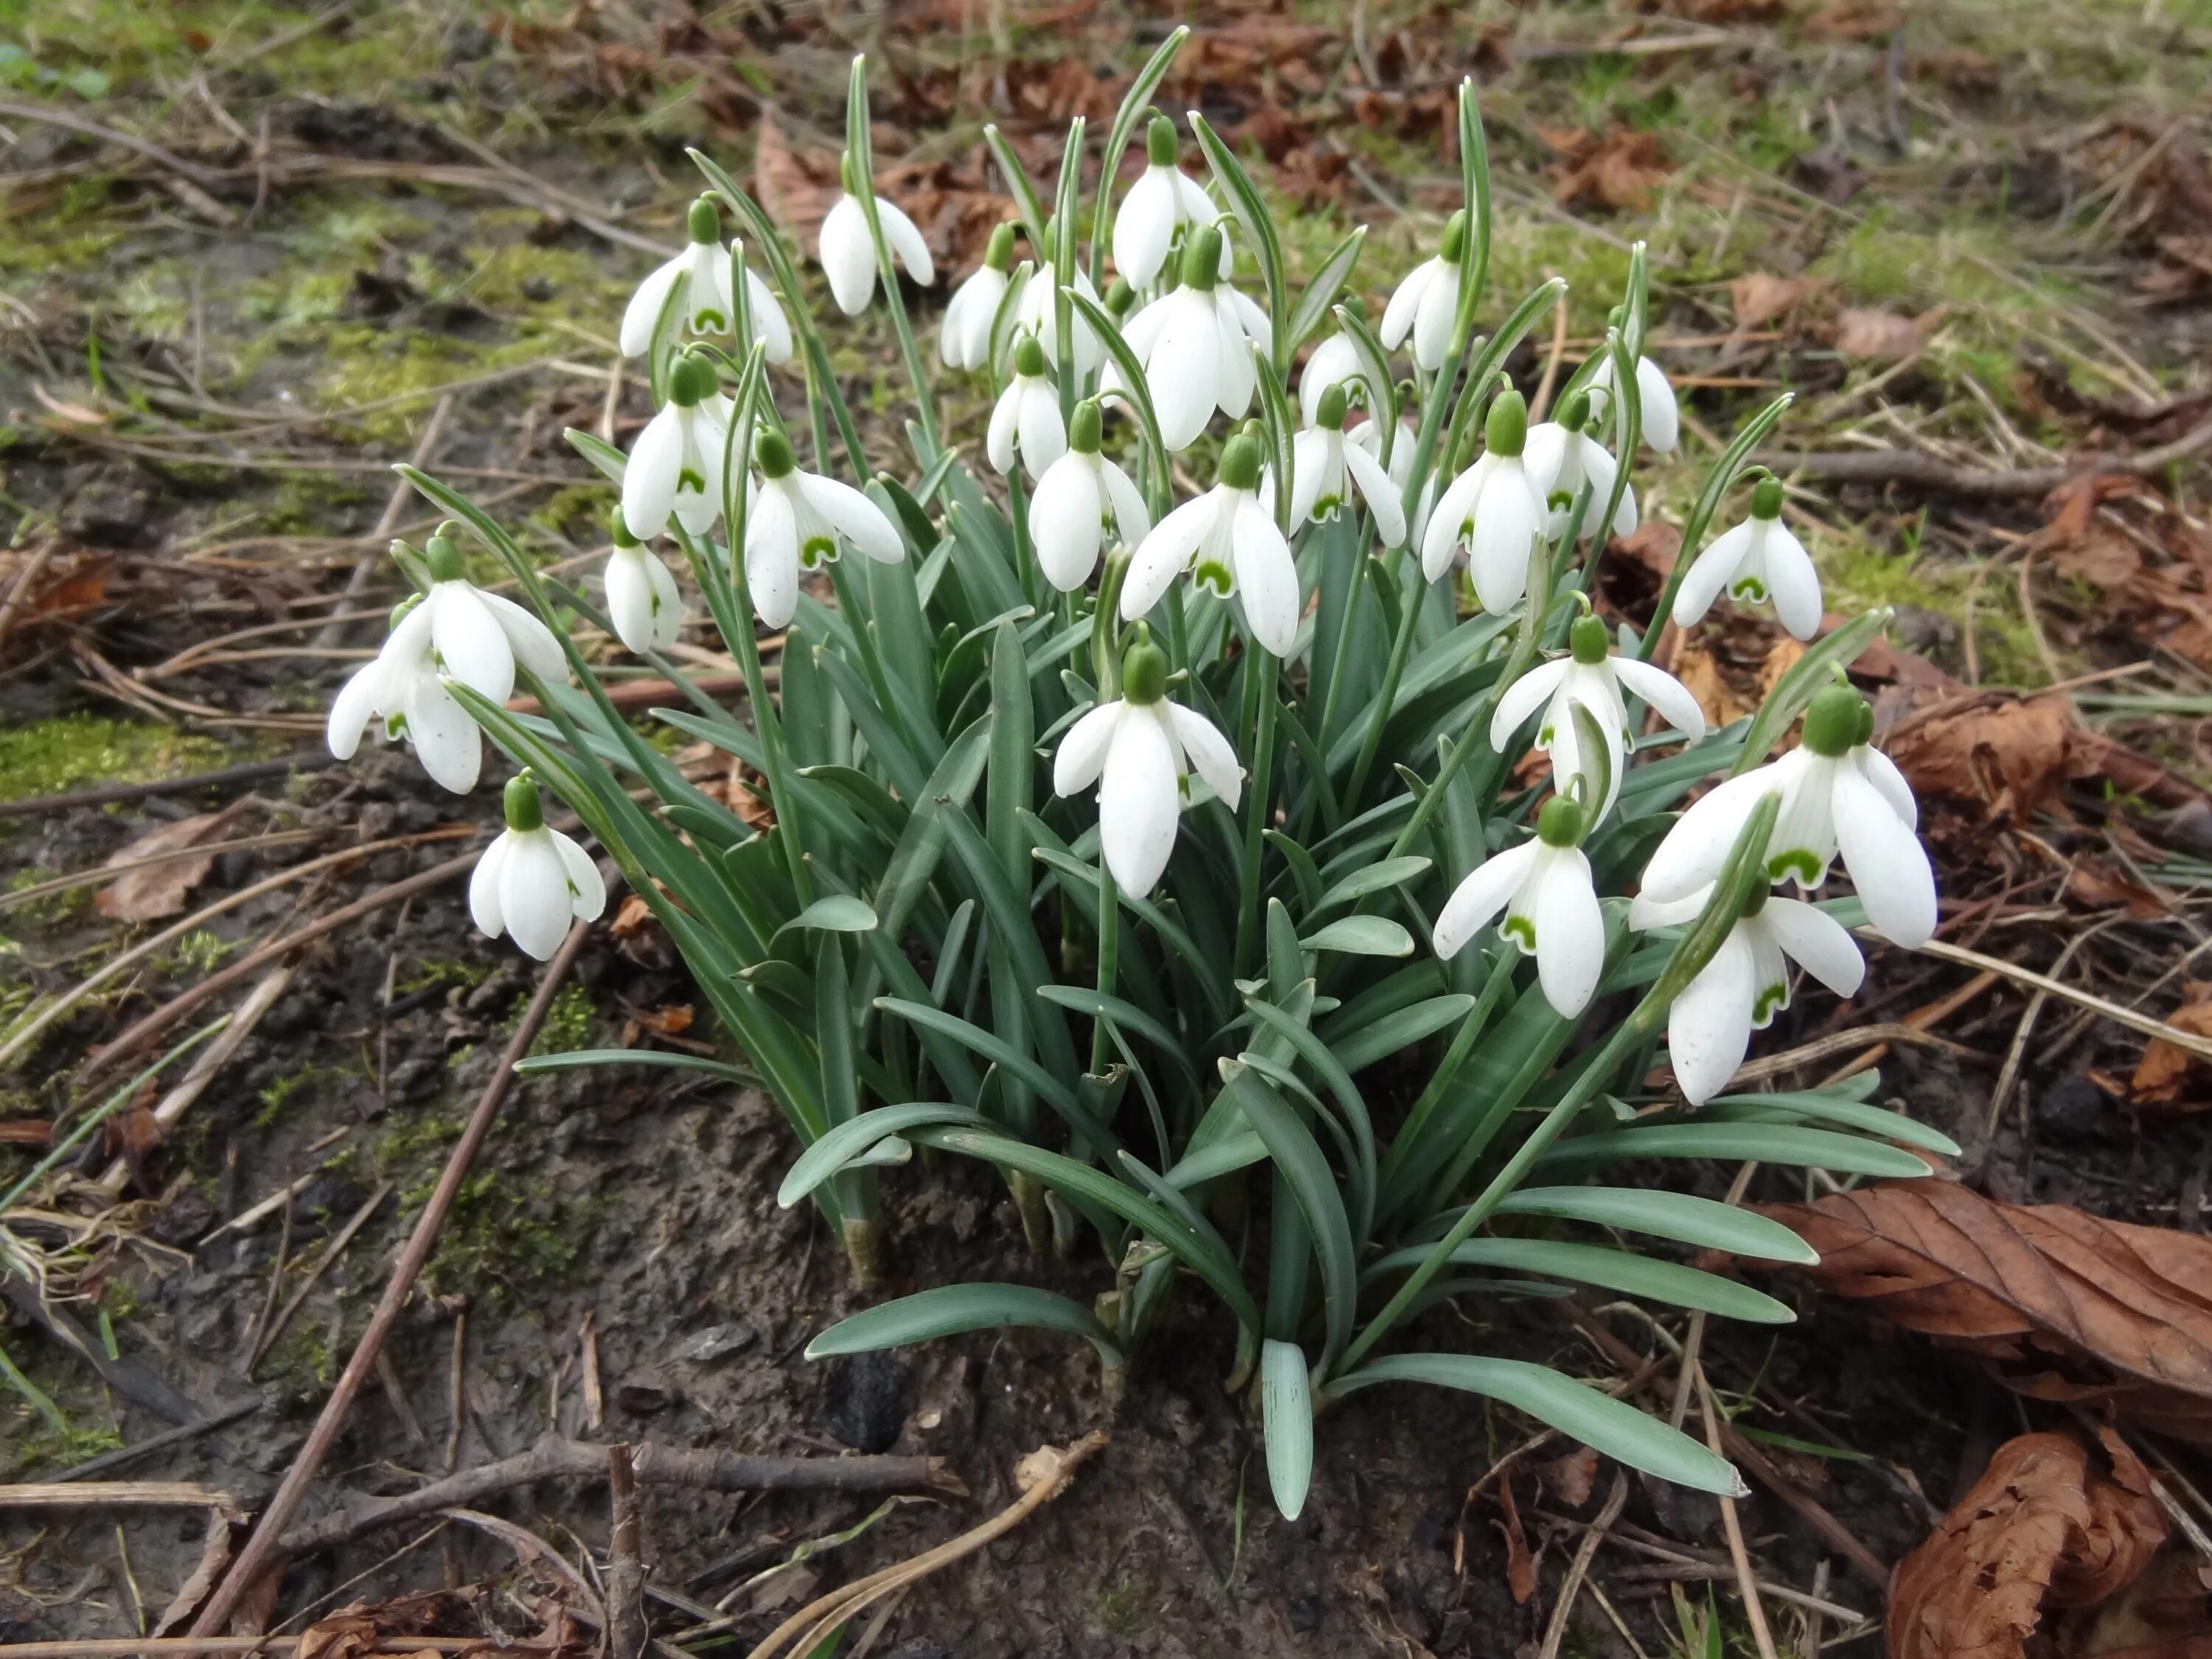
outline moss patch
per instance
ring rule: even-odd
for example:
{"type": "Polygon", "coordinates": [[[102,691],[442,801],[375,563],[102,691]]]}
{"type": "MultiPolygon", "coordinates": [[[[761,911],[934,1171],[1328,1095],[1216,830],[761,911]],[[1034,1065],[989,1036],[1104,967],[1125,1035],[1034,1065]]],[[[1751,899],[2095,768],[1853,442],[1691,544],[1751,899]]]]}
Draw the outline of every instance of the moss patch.
{"type": "Polygon", "coordinates": [[[0,731],[0,799],[17,799],[106,782],[143,781],[190,775],[224,765],[238,758],[232,750],[214,738],[183,733],[166,726],[81,714],[58,716],[0,731]]]}

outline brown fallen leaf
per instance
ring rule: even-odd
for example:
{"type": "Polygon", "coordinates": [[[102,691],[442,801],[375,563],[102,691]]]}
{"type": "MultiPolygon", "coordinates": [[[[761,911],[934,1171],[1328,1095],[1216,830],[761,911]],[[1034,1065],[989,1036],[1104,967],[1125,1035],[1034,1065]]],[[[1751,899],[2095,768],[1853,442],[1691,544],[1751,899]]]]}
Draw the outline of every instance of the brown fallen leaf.
{"type": "Polygon", "coordinates": [[[2124,535],[2099,526],[2052,548],[2050,556],[2052,568],[2063,575],[2082,580],[2100,590],[2125,589],[2136,582],[2142,574],[2142,556],[2134,543],[2124,535]]]}
{"type": "Polygon", "coordinates": [[[2166,1540],[2167,1522],[2150,1489],[2150,1476],[2116,1435],[2106,1430],[2100,1437],[2110,1474],[2098,1468],[2087,1448],[2069,1434],[2023,1435],[2000,1446],[1979,1482],[1895,1571],[1886,1622],[1888,1659],[2021,1659],[2048,1610],[2091,1607],[2106,1601],[2140,1576],[2166,1540]]]}
{"type": "Polygon", "coordinates": [[[2124,907],[2130,919],[2147,921],[2161,920],[2172,915],[2172,905],[2154,890],[2118,875],[2094,859],[2083,858],[2075,864],[2069,875],[2064,890],[2067,897],[2092,908],[2124,907]]]}
{"type": "Polygon", "coordinates": [[[159,858],[162,861],[131,870],[94,896],[94,907],[109,920],[139,923],[181,914],[190,894],[212,870],[213,854],[192,854],[190,849],[216,840],[240,817],[245,804],[240,802],[216,813],[202,814],[166,823],[130,842],[106,860],[107,868],[159,858]]]}
{"type": "Polygon", "coordinates": [[[1539,136],[1565,154],[1569,167],[1553,187],[1553,200],[1562,206],[1583,198],[1610,210],[1644,212],[1650,210],[1654,190],[1674,173],[1674,165],[1658,134],[1618,127],[1599,138],[1583,129],[1558,130],[1538,128],[1539,136]]]}
{"type": "Polygon", "coordinates": [[[1819,1264],[1799,1269],[1824,1288],[1859,1302],[1873,1316],[1978,1356],[2003,1385],[2035,1399],[2105,1403],[2132,1422],[2199,1444],[2212,1444],[2212,1237],[2101,1219],[2066,1206],[2002,1206],[1960,1186],[1933,1178],[1875,1185],[1807,1204],[1764,1206],[1821,1254],[1819,1264]]]}
{"type": "Polygon", "coordinates": [[[2063,1659],[2205,1659],[2212,1650],[2212,1572],[2195,1553],[2173,1546],[2128,1585],[2097,1607],[2069,1613],[2057,1632],[2057,1648],[2063,1659]]]}
{"type": "Polygon", "coordinates": [[[1914,319],[1874,309],[1851,308],[1843,311],[1838,318],[1835,348],[1844,358],[1863,362],[1898,362],[1917,354],[1923,343],[1922,331],[1914,319]]]}
{"type": "Polygon", "coordinates": [[[1815,279],[1802,277],[1786,278],[1763,272],[1752,272],[1733,280],[1729,284],[1731,305],[1738,330],[1747,331],[1788,317],[1820,284],[1815,279]]]}
{"type": "MultiPolygon", "coordinates": [[[[2154,1037],[2148,1042],[2129,1085],[2129,1097],[2136,1105],[2194,1112],[2212,1109],[2212,1093],[2203,1087],[2204,1073],[2189,1054],[2162,1038],[2154,1037]],[[2190,1090],[2193,1073],[2197,1088],[2190,1090]]],[[[2194,1035],[2212,1035],[2212,982],[2185,981],[2183,1004],[2166,1016],[2168,1023],[2194,1035]]]]}
{"type": "Polygon", "coordinates": [[[2007,814],[2015,822],[2023,820],[2067,781],[2076,735],[2073,719],[2062,699],[1972,699],[1948,714],[1939,708],[1925,718],[1901,722],[1889,742],[1889,752],[1918,793],[1983,804],[1990,817],[2007,814]]]}
{"type": "Polygon", "coordinates": [[[1565,1508],[1571,1511],[1581,1509],[1591,1498],[1599,1466],[1599,1455],[1590,1448],[1583,1447],[1539,1467],[1540,1476],[1565,1508]]]}
{"type": "Polygon", "coordinates": [[[1508,1476],[1499,1480],[1498,1490],[1502,1516],[1498,1525],[1504,1543],[1507,1557],[1506,1578],[1509,1589],[1516,1606],[1526,1604],[1537,1589],[1537,1573],[1508,1476]]]}

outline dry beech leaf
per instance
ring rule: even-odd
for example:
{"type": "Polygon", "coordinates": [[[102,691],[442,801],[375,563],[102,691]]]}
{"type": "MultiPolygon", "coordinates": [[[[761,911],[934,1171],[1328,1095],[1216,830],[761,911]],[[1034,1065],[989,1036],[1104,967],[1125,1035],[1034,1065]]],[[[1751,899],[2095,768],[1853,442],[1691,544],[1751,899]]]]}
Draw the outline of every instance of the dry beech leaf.
{"type": "Polygon", "coordinates": [[[1929,1180],[1881,1183],[1803,1205],[1764,1206],[1821,1254],[1819,1264],[1800,1269],[1825,1289],[1860,1302],[1875,1316],[1978,1355],[2004,1385],[2036,1399],[2106,1403],[2136,1424],[2200,1444],[2212,1444],[2212,1237],[2104,1220],[2066,1206],[2012,1206],[1996,1203],[1960,1186],[1929,1180]]]}
{"type": "Polygon", "coordinates": [[[1814,279],[1803,277],[1785,278],[1762,272],[1752,272],[1731,281],[1729,287],[1732,308],[1738,330],[1749,331],[1786,317],[1820,285],[1814,279]]]}
{"type": "Polygon", "coordinates": [[[1654,190],[1674,172],[1674,165],[1656,134],[1620,128],[1594,142],[1583,134],[1557,136],[1581,140],[1554,145],[1568,152],[1571,167],[1553,188],[1553,201],[1562,205],[1585,198],[1604,208],[1642,213],[1650,210],[1654,190]]]}
{"type": "Polygon", "coordinates": [[[2076,732],[2063,700],[2045,698],[2021,701],[1976,701],[1952,714],[1937,713],[1899,726],[1888,747],[1892,757],[1919,793],[1984,803],[1993,815],[2005,811],[2016,820],[2023,818],[2067,781],[2076,732]]]}
{"type": "Polygon", "coordinates": [[[1516,1606],[1525,1605],[1537,1589],[1537,1571],[1527,1541],[1510,1478],[1501,1479],[1498,1488],[1502,1516],[1498,1525],[1504,1543],[1507,1558],[1506,1578],[1509,1589],[1516,1606]]]}
{"type": "Polygon", "coordinates": [[[1540,1475],[1564,1508],[1571,1511],[1581,1509],[1590,1498],[1599,1466],[1599,1455],[1593,1449],[1584,1446],[1540,1467],[1540,1475]]]}
{"type": "MultiPolygon", "coordinates": [[[[2128,1097],[2134,1104],[2165,1109],[2194,1112],[2212,1109],[2212,1092],[2204,1089],[2203,1072],[2194,1073],[2195,1089],[2190,1088],[2196,1063],[2185,1051],[2160,1037],[2148,1041],[2129,1085],[2128,1097]]],[[[2212,1036],[2212,982],[2185,981],[2183,1004],[2166,1017],[2168,1023],[2192,1035],[2212,1036]]]]}
{"type": "Polygon", "coordinates": [[[2075,863],[2069,872],[2064,889],[2066,896],[2087,907],[2101,908],[2124,905],[2130,919],[2146,921],[2161,920],[2172,915],[2172,906],[2153,889],[2120,877],[2093,859],[2083,858],[2075,863]]]}
{"type": "Polygon", "coordinates": [[[1843,311],[1838,317],[1835,348],[1844,358],[1864,362],[1897,362],[1917,355],[1923,343],[1920,329],[1913,319],[1873,309],[1852,308],[1843,311]]]}
{"type": "Polygon", "coordinates": [[[2166,1522],[2150,1491],[2150,1476],[2117,1437],[2107,1430],[2100,1436],[2110,1474],[2100,1472],[2088,1449],[2069,1434],[2023,1435],[2000,1446],[1979,1482],[1895,1571],[1886,1617],[1888,1659],[2021,1659],[2048,1610],[2093,1607],[2119,1592],[2144,1571],[2166,1537],[2166,1522]]]}
{"type": "MultiPolygon", "coordinates": [[[[180,915],[191,891],[206,878],[213,866],[213,854],[173,857],[131,871],[94,896],[94,906],[103,916],[117,921],[140,922],[180,915]]],[[[182,852],[216,839],[240,817],[240,808],[235,805],[216,813],[201,814],[163,824],[125,846],[106,860],[109,867],[182,852]]]]}
{"type": "Polygon", "coordinates": [[[2095,527],[2053,548],[2049,555],[2052,568],[2063,575],[2083,580],[2101,590],[2124,589],[2136,582],[2142,572],[2142,555],[2133,542],[2118,532],[2095,527]]]}
{"type": "Polygon", "coordinates": [[[822,223],[841,193],[835,158],[803,157],[786,143],[772,112],[764,111],[757,125],[754,177],[756,193],[771,218],[795,239],[804,252],[816,252],[822,223]]]}

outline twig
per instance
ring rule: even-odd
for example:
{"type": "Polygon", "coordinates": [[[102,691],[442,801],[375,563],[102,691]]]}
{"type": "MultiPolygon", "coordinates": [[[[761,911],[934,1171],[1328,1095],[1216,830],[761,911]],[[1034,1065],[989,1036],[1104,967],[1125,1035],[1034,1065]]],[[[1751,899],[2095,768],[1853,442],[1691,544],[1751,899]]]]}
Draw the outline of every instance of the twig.
{"type": "Polygon", "coordinates": [[[323,838],[328,832],[319,829],[300,829],[200,843],[83,870],[13,889],[0,896],[0,909],[12,908],[58,893],[88,886],[102,885],[122,875],[185,860],[210,856],[234,851],[258,850],[296,844],[323,838]]]}
{"type": "Polygon", "coordinates": [[[223,182],[222,173],[187,161],[151,142],[58,109],[0,98],[0,114],[55,126],[134,152],[170,173],[206,190],[223,182]]]}
{"type": "Polygon", "coordinates": [[[234,1423],[260,1412],[264,1402],[257,1398],[241,1402],[194,1422],[158,1433],[137,1443],[102,1453],[74,1467],[42,1478],[37,1484],[55,1485],[76,1482],[234,1423]]]}
{"type": "MultiPolygon", "coordinates": [[[[846,1492],[924,1492],[958,1497],[966,1492],[939,1458],[917,1456],[765,1457],[646,1443],[631,1447],[632,1470],[638,1484],[718,1492],[822,1491],[846,1492]]],[[[290,1557],[335,1547],[387,1526],[401,1524],[449,1508],[464,1507],[514,1487],[554,1479],[594,1482],[608,1479],[609,1447],[548,1434],[528,1451],[429,1483],[412,1492],[369,1498],[283,1534],[277,1548],[290,1557]]]]}
{"type": "Polygon", "coordinates": [[[1562,1582],[1556,1603],[1540,1650],[1540,1659],[1557,1659],[1569,1620],[1594,1557],[1624,1507],[1630,1490],[1626,1471],[1616,1470],[1606,1503],[1584,1534],[1562,1582]]]}
{"type": "Polygon", "coordinates": [[[608,1640],[612,1659],[641,1659],[650,1636],[643,1598],[642,1523],[631,1449],[626,1442],[608,1446],[606,1456],[611,1510],[609,1563],[605,1577],[605,1595],[609,1613],[608,1640]]]}
{"type": "MultiPolygon", "coordinates": [[[[0,1659],[130,1659],[139,1654],[269,1654],[293,1652],[307,1638],[303,1634],[272,1636],[146,1638],[88,1638],[0,1644],[0,1659]]],[[[485,1646],[485,1638],[383,1636],[371,1651],[386,1653],[458,1653],[485,1646]]]]}
{"type": "MultiPolygon", "coordinates": [[[[1718,1498],[1724,1535],[1738,1583],[1739,1590],[1760,1659],[1778,1659],[1755,1576],[1749,1561],[1735,1498],[1723,1494],[1718,1498]]],[[[1722,1419],[1701,1364],[1693,1357],[1688,1362],[1694,1376],[1708,1446],[1717,1456],[1722,1455],[1722,1419]]]]}
{"type": "Polygon", "coordinates": [[[289,757],[242,763],[173,779],[112,784],[52,795],[0,801],[0,818],[24,817],[137,800],[151,796],[188,793],[203,789],[283,776],[299,769],[321,772],[336,765],[323,750],[307,750],[289,757]]]}
{"type": "Polygon", "coordinates": [[[250,1335],[242,1375],[248,1379],[262,1350],[281,1295],[283,1273],[289,1263],[296,1212],[294,1193],[289,1188],[284,1192],[279,1240],[271,1264],[269,1280],[262,1304],[250,1335]]]}
{"type": "Polygon", "coordinates": [[[32,556],[10,587],[4,603],[0,603],[0,646],[3,646],[19,613],[25,605],[38,579],[61,544],[59,537],[48,537],[32,556]]]}
{"type": "MultiPolygon", "coordinates": [[[[343,588],[341,603],[356,598],[368,589],[385,556],[384,542],[394,533],[414,495],[413,486],[403,477],[395,483],[377,523],[369,533],[372,544],[358,559],[343,588]]],[[[433,461],[453,406],[454,392],[446,390],[434,407],[411,458],[411,465],[418,471],[427,470],[433,461]]],[[[347,623],[335,617],[313,635],[313,647],[325,650],[338,644],[344,637],[347,623]]]]}
{"type": "Polygon", "coordinates": [[[811,1602],[780,1626],[750,1654],[747,1659],[770,1659],[787,1652],[811,1653],[828,1634],[872,1603],[978,1549],[1016,1527],[1030,1514],[1063,1492],[1079,1467],[1109,1443],[1107,1434],[1095,1431],[1061,1450],[1047,1445],[1022,1461],[1017,1477],[1028,1479],[1027,1489],[1018,1501],[985,1523],[913,1559],[878,1571],[811,1602]]]}
{"type": "Polygon", "coordinates": [[[514,1080],[514,1066],[526,1054],[589,933],[586,924],[577,923],[549,963],[533,996],[482,1094],[396,1266],[370,1322],[302,1448],[244,1547],[211,1594],[191,1627],[191,1636],[210,1636],[225,1628],[247,1589],[277,1558],[283,1528],[301,1504],[337,1436],[384,1341],[408,1299],[469,1170],[514,1080]]]}
{"type": "MultiPolygon", "coordinates": [[[[2198,1058],[2212,1059],[2212,1041],[2093,994],[2064,984],[2045,975],[1972,950],[1932,939],[1911,949],[1940,959],[1996,973],[2020,984],[2059,998],[2146,1036],[2162,1040],[2198,1058]]],[[[1872,939],[1871,930],[1863,930],[1872,939]]]]}
{"type": "Polygon", "coordinates": [[[1901,1022],[1856,1027],[1822,1036],[1782,1053],[1747,1062],[1731,1075],[1725,1087],[1730,1091],[1747,1088],[1839,1054],[1856,1052],[1872,1044],[1899,1043],[1942,1049],[1961,1060],[1987,1062],[1988,1057],[1979,1051],[1907,1023],[1901,1022]]]}
{"type": "Polygon", "coordinates": [[[2207,422],[2171,443],[2132,455],[2094,454],[2049,466],[2006,470],[1960,467],[1925,453],[1899,450],[1831,452],[1765,451],[1754,458],[1755,462],[1784,476],[1794,474],[1834,483],[1901,483],[1943,493],[1987,499],[2024,498],[2044,496],[2085,472],[2150,477],[2212,445],[2212,422],[2207,422]]]}
{"type": "MultiPolygon", "coordinates": [[[[197,1057],[185,1077],[155,1105],[151,1115],[155,1124],[166,1130],[174,1125],[233,1056],[289,985],[294,975],[291,967],[281,965],[266,975],[238,1008],[222,1030],[197,1057]]],[[[103,1174],[98,1185],[110,1193],[119,1193],[130,1176],[126,1160],[118,1157],[103,1174]]]]}
{"type": "Polygon", "coordinates": [[[58,1486],[45,1482],[0,1486],[0,1509],[64,1509],[85,1507],[176,1507],[233,1509],[237,1502],[230,1492],[190,1482],[84,1482],[58,1486]]]}
{"type": "MultiPolygon", "coordinates": [[[[1986,1117],[1985,1129],[1993,1133],[2019,1078],[2023,1065],[2027,1045],[2051,994],[2039,988],[2032,994],[2020,1020],[1993,1088],[1986,1117]]],[[[2054,979],[2063,971],[2081,947],[2095,936],[2125,919],[2124,913],[2081,931],[2069,939],[2052,965],[2051,975],[2054,979]]]]}
{"type": "Polygon", "coordinates": [[[246,1369],[248,1375],[289,1323],[323,1275],[394,1189],[395,1183],[387,1180],[378,1187],[332,1239],[305,1275],[303,1281],[249,1350],[246,1369]]]}

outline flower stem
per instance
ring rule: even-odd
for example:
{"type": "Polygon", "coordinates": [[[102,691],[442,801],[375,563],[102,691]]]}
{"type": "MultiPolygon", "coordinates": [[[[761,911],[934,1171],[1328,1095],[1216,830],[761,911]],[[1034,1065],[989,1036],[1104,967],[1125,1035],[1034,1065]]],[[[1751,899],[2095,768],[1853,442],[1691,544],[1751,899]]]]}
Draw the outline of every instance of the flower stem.
{"type": "Polygon", "coordinates": [[[1422,1131],[1500,1001],[1511,985],[1520,956],[1518,948],[1505,941],[1474,1006],[1468,1013],[1446,1054],[1406,1118],[1377,1173],[1377,1193],[1388,1190],[1398,1170],[1413,1152],[1422,1131]]]}
{"type": "MultiPolygon", "coordinates": [[[[1118,896],[1113,877],[1102,857],[1099,867],[1097,926],[1097,989],[1103,999],[1116,995],[1118,978],[1118,896]]],[[[1112,1057],[1112,1044],[1103,1017],[1094,1021],[1091,1072],[1103,1076],[1112,1057]]]]}
{"type": "Polygon", "coordinates": [[[1355,812],[1380,744],[1411,650],[1421,609],[1427,598],[1427,584],[1423,580],[1418,555],[1409,551],[1407,557],[1409,577],[1402,595],[1399,626],[1387,661],[1382,679],[1344,799],[1346,808],[1355,812]]]}
{"type": "Polygon", "coordinates": [[[1254,644],[1247,669],[1259,688],[1250,753],[1253,768],[1246,818],[1239,910],[1233,961],[1245,972],[1255,960],[1259,938],[1261,854],[1264,849],[1263,833],[1271,813],[1272,775],[1279,695],[1277,659],[1265,648],[1254,644]]]}

